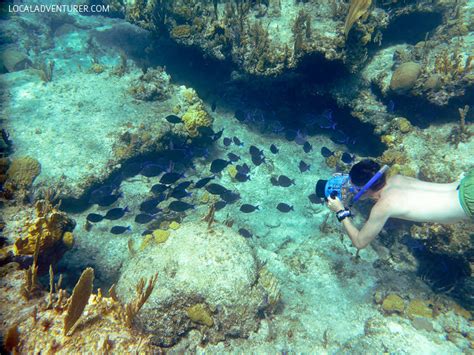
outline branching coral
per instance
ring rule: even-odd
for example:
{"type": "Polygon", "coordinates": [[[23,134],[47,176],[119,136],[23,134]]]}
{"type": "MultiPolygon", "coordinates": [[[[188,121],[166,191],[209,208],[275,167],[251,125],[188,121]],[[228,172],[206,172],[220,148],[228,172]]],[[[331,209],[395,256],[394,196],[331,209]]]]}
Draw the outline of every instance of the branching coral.
{"type": "Polygon", "coordinates": [[[465,118],[469,110],[470,106],[466,104],[464,108],[458,108],[460,119],[458,126],[453,127],[448,138],[448,141],[453,144],[457,147],[460,142],[467,142],[473,134],[469,129],[465,122],[465,118]]]}
{"type": "Polygon", "coordinates": [[[354,23],[367,13],[372,3],[372,0],[351,0],[349,11],[346,17],[344,27],[344,34],[347,39],[348,34],[354,23]]]}
{"type": "Polygon", "coordinates": [[[297,16],[293,25],[292,29],[294,40],[294,51],[295,55],[299,55],[304,49],[304,39],[310,39],[312,34],[311,25],[311,16],[305,11],[301,9],[297,16]]]}
{"type": "Polygon", "coordinates": [[[441,75],[441,79],[444,84],[448,83],[455,82],[461,79],[466,75],[471,72],[474,68],[474,55],[470,55],[464,61],[464,57],[460,50],[459,45],[454,52],[450,53],[447,48],[443,50],[435,57],[435,64],[434,71],[441,75]]]}

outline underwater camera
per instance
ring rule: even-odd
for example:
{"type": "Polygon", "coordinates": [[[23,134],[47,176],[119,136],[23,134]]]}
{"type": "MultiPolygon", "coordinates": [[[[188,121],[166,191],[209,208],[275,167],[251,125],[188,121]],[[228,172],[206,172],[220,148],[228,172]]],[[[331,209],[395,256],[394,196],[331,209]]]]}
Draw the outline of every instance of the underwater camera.
{"type": "Polygon", "coordinates": [[[363,187],[356,186],[351,183],[349,175],[347,174],[336,173],[328,180],[321,179],[317,181],[315,190],[316,194],[319,198],[333,198],[337,197],[343,202],[353,204],[388,170],[388,166],[384,165],[363,187]]]}

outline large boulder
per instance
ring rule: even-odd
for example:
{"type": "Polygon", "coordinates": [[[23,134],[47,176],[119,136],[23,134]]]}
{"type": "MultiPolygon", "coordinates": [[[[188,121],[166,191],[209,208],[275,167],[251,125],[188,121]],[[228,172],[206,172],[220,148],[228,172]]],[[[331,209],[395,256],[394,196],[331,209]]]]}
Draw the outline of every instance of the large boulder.
{"type": "Polygon", "coordinates": [[[231,229],[220,225],[208,231],[207,223],[191,222],[183,225],[166,239],[155,238],[155,243],[147,243],[143,251],[137,254],[124,265],[120,279],[117,285],[117,294],[123,302],[131,302],[135,296],[135,286],[140,278],[149,279],[158,272],[158,281],[150,297],[136,318],[136,325],[144,331],[153,335],[153,342],[161,346],[170,346],[176,343],[182,335],[194,328],[200,329],[204,341],[216,342],[231,337],[246,337],[257,328],[259,315],[269,308],[274,307],[279,298],[278,285],[275,278],[264,268],[260,268],[247,241],[231,229]]]}

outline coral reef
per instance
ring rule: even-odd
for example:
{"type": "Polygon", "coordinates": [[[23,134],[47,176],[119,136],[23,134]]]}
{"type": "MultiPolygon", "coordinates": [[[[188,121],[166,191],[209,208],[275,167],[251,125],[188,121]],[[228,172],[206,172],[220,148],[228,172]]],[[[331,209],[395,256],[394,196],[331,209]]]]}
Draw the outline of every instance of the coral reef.
{"type": "Polygon", "coordinates": [[[229,228],[215,224],[210,232],[206,222],[188,222],[172,232],[165,244],[151,244],[125,264],[117,288],[117,296],[125,302],[130,298],[129,289],[138,277],[148,277],[151,271],[160,273],[157,284],[149,299],[137,316],[135,324],[141,329],[153,335],[153,343],[168,346],[175,344],[183,334],[194,328],[200,329],[204,341],[216,342],[231,337],[245,337],[258,326],[258,314],[260,310],[270,313],[278,303],[280,296],[278,283],[269,271],[260,271],[252,252],[246,241],[229,228]]]}
{"type": "Polygon", "coordinates": [[[392,76],[390,83],[390,89],[398,93],[402,93],[407,91],[413,88],[415,84],[417,79],[421,72],[421,68],[420,64],[413,62],[408,62],[400,65],[395,71],[392,76]]]}
{"type": "Polygon", "coordinates": [[[164,100],[168,98],[170,94],[170,77],[162,68],[158,68],[154,69],[148,68],[146,73],[142,75],[131,84],[130,91],[131,93],[136,99],[145,101],[164,100]]]}
{"type": "MultiPolygon", "coordinates": [[[[103,297],[100,288],[96,294],[92,294],[93,269],[86,269],[75,287],[72,296],[68,297],[67,292],[61,288],[60,281],[55,284],[51,281],[49,294],[39,288],[36,295],[28,300],[18,300],[17,296],[22,282],[22,272],[13,268],[0,280],[0,316],[5,321],[0,324],[0,331],[8,341],[3,342],[10,351],[20,353],[54,352],[65,353],[81,353],[86,349],[104,353],[114,352],[121,353],[154,353],[160,350],[150,344],[149,337],[129,328],[122,318],[123,311],[125,307],[112,297],[103,297]],[[68,332],[70,325],[74,325],[73,331],[68,332]]],[[[54,276],[50,272],[51,280],[54,276]]]]}
{"type": "Polygon", "coordinates": [[[27,156],[28,157],[21,157],[13,159],[6,173],[7,177],[5,184],[9,189],[16,190],[24,191],[29,189],[35,179],[41,172],[41,167],[39,162],[35,159],[27,156]]]}

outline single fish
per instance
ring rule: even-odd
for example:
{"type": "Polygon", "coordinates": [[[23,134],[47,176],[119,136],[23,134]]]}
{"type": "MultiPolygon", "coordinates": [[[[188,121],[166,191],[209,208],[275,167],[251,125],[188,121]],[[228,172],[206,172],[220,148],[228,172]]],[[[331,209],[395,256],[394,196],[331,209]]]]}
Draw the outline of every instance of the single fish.
{"type": "Polygon", "coordinates": [[[278,178],[278,182],[279,186],[284,187],[288,187],[295,184],[295,183],[294,179],[290,179],[290,178],[284,175],[280,175],[278,178]]]}
{"type": "Polygon", "coordinates": [[[280,151],[279,150],[274,144],[271,144],[270,149],[271,153],[276,154],[280,151]]]}
{"type": "Polygon", "coordinates": [[[278,179],[277,177],[272,176],[270,179],[271,184],[274,186],[279,186],[278,179]]]}
{"type": "Polygon", "coordinates": [[[161,165],[149,163],[144,166],[140,172],[140,174],[146,177],[154,177],[160,175],[164,170],[161,165]]]}
{"type": "Polygon", "coordinates": [[[310,165],[306,163],[302,160],[300,160],[299,167],[300,172],[302,173],[307,171],[310,170],[310,165]]]}
{"type": "Polygon", "coordinates": [[[150,235],[153,233],[153,230],[152,230],[146,229],[148,230],[143,231],[141,235],[143,236],[150,235]]]}
{"type": "Polygon", "coordinates": [[[233,140],[234,144],[238,146],[243,146],[244,144],[245,143],[241,142],[239,138],[235,136],[234,135],[233,140]]]}
{"type": "Polygon", "coordinates": [[[133,177],[139,174],[142,169],[142,164],[137,162],[131,162],[133,163],[126,164],[123,168],[121,172],[123,180],[124,179],[132,177],[133,177]]]}
{"type": "Polygon", "coordinates": [[[190,209],[194,209],[194,205],[181,201],[174,201],[169,204],[168,208],[173,211],[178,212],[183,212],[190,209]]]}
{"type": "Polygon", "coordinates": [[[181,178],[185,176],[184,175],[180,173],[170,172],[169,173],[165,173],[160,179],[160,183],[163,184],[170,184],[174,183],[181,178]]]}
{"type": "Polygon", "coordinates": [[[231,152],[230,151],[227,155],[227,156],[231,162],[236,162],[240,160],[240,156],[237,155],[231,152]]]}
{"type": "Polygon", "coordinates": [[[258,166],[265,162],[265,157],[261,155],[253,155],[251,158],[251,159],[254,164],[254,165],[258,166]]]}
{"type": "Polygon", "coordinates": [[[173,124],[182,123],[182,119],[179,117],[175,115],[169,115],[164,118],[168,121],[168,122],[173,124]]]}
{"type": "Polygon", "coordinates": [[[89,213],[86,218],[88,222],[96,223],[102,221],[104,218],[104,216],[96,213],[89,213]]]}
{"type": "Polygon", "coordinates": [[[305,153],[308,153],[313,149],[311,144],[307,141],[306,141],[303,146],[303,149],[305,153]]]}
{"type": "Polygon", "coordinates": [[[215,210],[218,211],[225,207],[228,204],[224,201],[220,200],[221,201],[216,202],[214,205],[215,210]]]}
{"type": "Polygon", "coordinates": [[[217,106],[217,102],[214,100],[211,105],[211,111],[214,112],[215,112],[217,106]]]}
{"type": "Polygon", "coordinates": [[[312,204],[323,204],[324,202],[324,200],[319,197],[314,193],[310,195],[309,194],[308,198],[312,204]]]}
{"type": "Polygon", "coordinates": [[[235,192],[231,191],[228,190],[227,192],[219,196],[228,204],[232,204],[235,202],[240,199],[240,194],[235,192]]]}
{"type": "Polygon", "coordinates": [[[146,200],[141,203],[139,209],[140,211],[145,213],[152,214],[159,212],[159,209],[156,208],[158,204],[162,201],[160,198],[152,198],[147,200],[146,200]]]}
{"type": "Polygon", "coordinates": [[[285,138],[289,141],[294,141],[297,135],[297,131],[292,129],[289,129],[285,131],[285,138]]]}
{"type": "Polygon", "coordinates": [[[130,211],[127,206],[126,208],[114,208],[109,210],[104,217],[106,219],[111,220],[115,220],[119,219],[125,215],[125,213],[130,212],[130,211]]]}
{"type": "Polygon", "coordinates": [[[216,141],[220,139],[223,133],[224,129],[223,127],[222,129],[213,135],[213,141],[216,141]]]}
{"type": "Polygon", "coordinates": [[[125,233],[127,231],[131,231],[131,227],[129,226],[126,227],[122,226],[114,226],[110,229],[110,233],[117,235],[125,233]]]}
{"type": "Polygon", "coordinates": [[[277,208],[280,212],[287,213],[291,211],[294,211],[293,206],[289,205],[285,203],[279,203],[277,206],[277,208]]]}
{"type": "Polygon", "coordinates": [[[242,165],[238,165],[237,164],[236,169],[238,172],[239,173],[246,175],[247,174],[250,172],[250,167],[245,163],[242,165]]]}
{"type": "Polygon", "coordinates": [[[235,176],[235,180],[239,181],[240,182],[245,182],[249,180],[251,180],[249,175],[238,173],[235,176]]]}
{"type": "Polygon", "coordinates": [[[250,238],[254,235],[251,232],[246,229],[242,228],[241,227],[238,231],[239,234],[245,238],[250,238]]]}
{"type": "Polygon", "coordinates": [[[194,184],[194,188],[201,188],[205,186],[210,180],[214,179],[214,176],[210,176],[210,177],[203,178],[199,180],[194,184]]]}
{"type": "Polygon", "coordinates": [[[355,158],[355,156],[350,154],[346,152],[344,152],[341,157],[341,160],[346,164],[352,164],[355,158]]]}
{"type": "Polygon", "coordinates": [[[215,133],[211,127],[205,126],[199,126],[197,129],[200,134],[204,136],[212,137],[216,134],[215,133]]]}
{"type": "Polygon", "coordinates": [[[390,113],[394,113],[395,109],[395,102],[393,100],[389,100],[389,101],[387,105],[387,112],[390,113]]]}
{"type": "Polygon", "coordinates": [[[215,159],[211,164],[210,171],[215,174],[220,172],[226,167],[233,162],[221,159],[215,159]]]}
{"type": "Polygon", "coordinates": [[[141,213],[135,216],[135,222],[141,224],[145,224],[150,222],[151,221],[156,218],[156,217],[157,216],[146,213],[141,213]]]}
{"type": "Polygon", "coordinates": [[[258,156],[263,155],[263,151],[256,147],[257,146],[251,145],[249,148],[249,152],[251,156],[258,156]]]}
{"type": "Polygon", "coordinates": [[[256,206],[249,204],[244,204],[240,207],[240,211],[244,213],[250,213],[255,211],[256,210],[260,210],[258,205],[256,206]]]}
{"type": "Polygon", "coordinates": [[[216,195],[222,195],[230,191],[231,190],[229,190],[223,186],[215,183],[210,183],[212,184],[208,184],[205,188],[209,193],[216,195]]]}
{"type": "Polygon", "coordinates": [[[186,189],[183,189],[179,190],[173,190],[169,196],[177,199],[185,198],[186,197],[190,197],[192,193],[185,190],[186,189]]]}
{"type": "Polygon", "coordinates": [[[101,187],[92,191],[90,196],[89,203],[96,203],[105,197],[106,197],[112,194],[116,188],[116,186],[110,185],[105,185],[101,187]]]}
{"type": "Polygon", "coordinates": [[[232,139],[228,137],[224,137],[223,140],[223,145],[227,147],[230,146],[231,142],[232,144],[232,139]]]}
{"type": "Polygon", "coordinates": [[[245,121],[246,117],[245,113],[244,111],[239,109],[235,111],[234,116],[239,122],[241,122],[245,121]]]}
{"type": "Polygon", "coordinates": [[[193,182],[194,181],[184,181],[182,182],[177,185],[176,186],[173,190],[174,191],[180,190],[184,190],[188,188],[193,182]]]}
{"type": "Polygon", "coordinates": [[[330,156],[334,155],[334,151],[329,150],[328,148],[323,146],[321,149],[321,155],[326,158],[330,157],[330,156]]]}
{"type": "Polygon", "coordinates": [[[156,195],[161,193],[165,191],[169,188],[169,186],[164,184],[156,184],[152,186],[151,191],[152,193],[156,195]]]}
{"type": "Polygon", "coordinates": [[[103,207],[108,206],[109,206],[117,201],[119,197],[120,198],[123,197],[123,193],[119,192],[121,193],[113,195],[106,196],[101,199],[97,202],[98,205],[103,207]]]}

